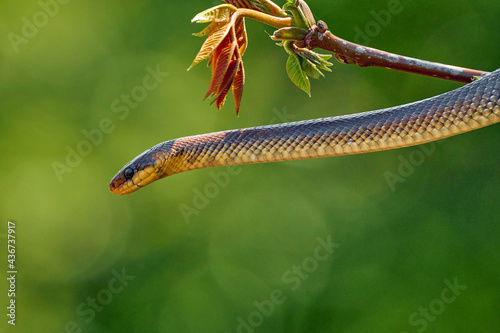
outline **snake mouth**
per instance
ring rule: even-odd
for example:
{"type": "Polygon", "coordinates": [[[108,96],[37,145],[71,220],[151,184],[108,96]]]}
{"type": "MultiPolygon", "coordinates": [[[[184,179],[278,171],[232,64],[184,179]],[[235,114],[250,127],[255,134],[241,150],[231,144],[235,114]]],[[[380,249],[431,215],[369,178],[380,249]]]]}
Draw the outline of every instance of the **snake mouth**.
{"type": "Polygon", "coordinates": [[[141,170],[134,171],[132,168],[127,166],[118,173],[111,181],[109,187],[111,192],[115,194],[122,195],[128,194],[134,192],[142,187],[147,185],[159,179],[160,175],[159,174],[154,166],[148,166],[141,170]]]}
{"type": "Polygon", "coordinates": [[[161,173],[158,169],[159,161],[157,160],[155,151],[151,149],[138,156],[124,167],[114,176],[109,185],[110,191],[115,194],[122,195],[131,193],[161,178],[161,173]]]}
{"type": "Polygon", "coordinates": [[[175,140],[171,140],[157,145],[139,155],[126,165],[114,176],[109,185],[110,191],[115,194],[122,195],[131,193],[157,180],[174,173],[170,170],[171,158],[171,147],[175,140]]]}

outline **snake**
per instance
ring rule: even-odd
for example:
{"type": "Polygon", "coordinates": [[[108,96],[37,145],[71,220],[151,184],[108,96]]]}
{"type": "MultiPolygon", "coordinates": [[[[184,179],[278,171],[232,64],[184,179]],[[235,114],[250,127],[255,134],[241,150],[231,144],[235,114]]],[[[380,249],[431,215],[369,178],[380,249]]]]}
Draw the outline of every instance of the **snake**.
{"type": "Polygon", "coordinates": [[[500,122],[500,68],[461,87],[433,97],[406,104],[378,110],[338,116],[210,133],[174,139],[158,144],[139,155],[120,170],[111,181],[109,187],[112,193],[122,195],[131,193],[155,181],[181,172],[210,167],[305,159],[373,152],[422,144],[463,133],[500,122]]]}

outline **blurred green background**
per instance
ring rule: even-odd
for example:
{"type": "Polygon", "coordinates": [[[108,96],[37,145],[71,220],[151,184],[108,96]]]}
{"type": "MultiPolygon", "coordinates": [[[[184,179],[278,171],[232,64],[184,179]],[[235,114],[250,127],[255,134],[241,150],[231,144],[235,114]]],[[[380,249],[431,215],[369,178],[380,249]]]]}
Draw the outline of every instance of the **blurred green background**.
{"type": "MultiPolygon", "coordinates": [[[[189,23],[193,15],[220,2],[212,1],[63,1],[3,1],[0,16],[0,152],[1,178],[0,205],[1,331],[14,330],[7,322],[7,220],[16,221],[17,260],[17,332],[477,332],[491,332],[499,329],[500,270],[499,129],[497,125],[425,146],[355,156],[199,170],[169,177],[129,196],[116,196],[108,191],[109,180],[126,162],[156,143],[179,137],[228,129],[359,112],[411,102],[459,87],[456,83],[387,70],[334,64],[333,72],[312,83],[312,99],[295,87],[285,74],[286,53],[267,37],[274,29],[248,20],[249,47],[244,57],[246,80],[240,115],[236,117],[231,96],[220,112],[202,100],[209,83],[209,69],[203,64],[186,71],[204,40],[190,35],[204,27],[189,23]],[[146,76],[157,69],[161,72],[155,89],[142,90],[146,76]],[[133,93],[140,98],[128,105],[119,99],[133,93]],[[84,156],[67,156],[79,149],[84,156]]],[[[500,67],[500,2],[486,0],[400,1],[391,0],[339,1],[316,0],[308,2],[316,17],[327,22],[331,31],[342,38],[400,54],[489,71],[500,67]],[[402,9],[384,20],[379,15],[390,6],[402,9]],[[359,30],[367,34],[364,41],[359,39],[359,30]]]]}

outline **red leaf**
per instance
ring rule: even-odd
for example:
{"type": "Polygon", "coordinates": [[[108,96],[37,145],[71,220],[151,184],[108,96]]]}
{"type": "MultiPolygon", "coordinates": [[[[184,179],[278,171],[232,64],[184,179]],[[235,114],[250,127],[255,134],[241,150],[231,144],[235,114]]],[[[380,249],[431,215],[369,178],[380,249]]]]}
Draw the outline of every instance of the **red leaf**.
{"type": "Polygon", "coordinates": [[[247,39],[246,28],[244,19],[241,19],[236,22],[236,36],[239,48],[240,57],[241,56],[243,56],[247,46],[247,39]]]}
{"type": "Polygon", "coordinates": [[[236,113],[238,116],[240,105],[240,103],[242,95],[245,77],[244,79],[244,70],[243,63],[244,62],[240,61],[238,70],[235,75],[234,78],[232,86],[232,92],[235,104],[236,109],[236,113]]]}
{"type": "Polygon", "coordinates": [[[217,88],[216,95],[212,103],[216,101],[217,108],[220,109],[224,103],[227,93],[232,84],[235,75],[238,69],[239,65],[241,61],[240,59],[231,60],[226,72],[220,84],[217,88]]]}
{"type": "Polygon", "coordinates": [[[238,8],[256,9],[255,7],[251,5],[248,1],[244,0],[224,0],[225,2],[234,6],[238,8]]]}
{"type": "Polygon", "coordinates": [[[212,32],[210,34],[205,41],[202,46],[200,50],[196,56],[188,70],[190,69],[211,55],[214,51],[221,43],[227,36],[233,26],[229,23],[225,23],[227,24],[222,25],[216,29],[212,32]]]}
{"type": "Polygon", "coordinates": [[[214,93],[214,90],[220,85],[223,78],[228,68],[231,58],[233,58],[234,52],[237,45],[236,41],[231,42],[229,35],[219,46],[220,50],[217,50],[217,58],[214,58],[214,62],[212,65],[212,75],[211,80],[208,91],[205,97],[206,98],[214,93]]]}

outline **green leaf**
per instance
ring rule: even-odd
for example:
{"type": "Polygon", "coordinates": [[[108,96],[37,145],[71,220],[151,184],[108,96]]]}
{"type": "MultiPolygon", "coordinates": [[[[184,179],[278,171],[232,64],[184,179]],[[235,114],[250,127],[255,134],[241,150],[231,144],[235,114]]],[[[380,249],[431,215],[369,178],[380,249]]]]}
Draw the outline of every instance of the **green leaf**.
{"type": "Polygon", "coordinates": [[[305,1],[299,0],[288,0],[286,4],[283,7],[283,9],[291,12],[293,16],[291,26],[296,27],[307,29],[310,29],[315,23],[314,17],[311,11],[305,1]]]}
{"type": "Polygon", "coordinates": [[[327,61],[331,56],[332,55],[326,54],[319,54],[306,48],[295,48],[294,51],[297,55],[312,62],[314,64],[321,69],[332,72],[331,71],[328,67],[333,65],[333,64],[327,61]]]}
{"type": "Polygon", "coordinates": [[[320,77],[324,77],[324,74],[318,69],[316,65],[307,59],[305,58],[300,58],[301,68],[305,71],[307,75],[315,79],[319,79],[320,77]]]}
{"type": "Polygon", "coordinates": [[[271,37],[272,40],[282,40],[280,41],[291,40],[296,41],[304,39],[308,32],[308,30],[302,28],[294,27],[287,27],[276,30],[271,37]]]}
{"type": "Polygon", "coordinates": [[[304,91],[310,96],[310,92],[311,88],[310,86],[310,82],[307,75],[301,66],[298,56],[290,54],[287,61],[286,66],[287,73],[292,82],[298,87],[304,91]]]}

